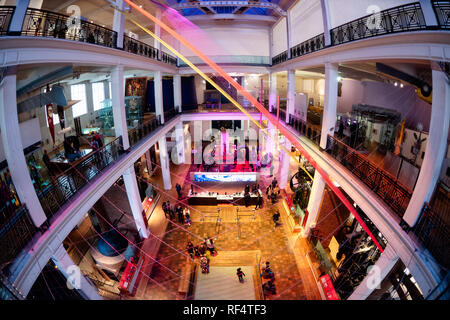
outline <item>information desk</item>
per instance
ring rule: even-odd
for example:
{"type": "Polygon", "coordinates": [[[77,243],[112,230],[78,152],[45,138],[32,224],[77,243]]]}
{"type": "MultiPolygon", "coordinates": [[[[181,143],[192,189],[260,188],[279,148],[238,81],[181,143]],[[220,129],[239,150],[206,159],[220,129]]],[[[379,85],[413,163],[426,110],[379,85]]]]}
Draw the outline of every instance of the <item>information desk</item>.
{"type": "Polygon", "coordinates": [[[191,181],[198,182],[228,182],[232,183],[239,182],[255,183],[259,181],[259,173],[255,172],[191,172],[191,181]]]}
{"type": "MultiPolygon", "coordinates": [[[[189,190],[188,199],[188,205],[201,205],[216,206],[219,204],[229,204],[238,205],[242,206],[245,205],[244,194],[243,192],[238,192],[233,194],[227,195],[223,195],[216,193],[212,192],[208,192],[196,193],[192,194],[189,190]]],[[[250,194],[249,205],[256,205],[258,200],[258,193],[263,197],[260,189],[258,192],[250,194]]]]}

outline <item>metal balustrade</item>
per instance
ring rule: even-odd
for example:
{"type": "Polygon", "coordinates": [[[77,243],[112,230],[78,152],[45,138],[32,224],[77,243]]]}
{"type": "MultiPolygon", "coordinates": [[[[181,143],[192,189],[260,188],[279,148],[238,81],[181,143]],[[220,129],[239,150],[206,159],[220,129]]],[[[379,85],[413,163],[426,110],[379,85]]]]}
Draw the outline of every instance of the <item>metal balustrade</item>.
{"type": "Polygon", "coordinates": [[[430,204],[425,203],[419,220],[412,230],[417,237],[441,265],[448,270],[450,267],[450,258],[449,254],[450,242],[450,193],[445,188],[445,187],[439,184],[437,187],[430,204]]]}
{"type": "Polygon", "coordinates": [[[4,7],[0,7],[0,36],[2,36],[7,35],[9,28],[11,20],[15,10],[15,6],[2,6],[4,7]]]}
{"type": "Polygon", "coordinates": [[[357,19],[335,28],[330,31],[332,45],[337,45],[353,41],[372,37],[387,34],[408,31],[413,31],[425,29],[427,28],[422,10],[420,4],[417,2],[392,8],[357,19]]]}
{"type": "Polygon", "coordinates": [[[306,54],[307,54],[318,51],[325,48],[325,42],[324,33],[321,34],[305,41],[291,48],[291,58],[294,58],[302,56],[306,54]]]}
{"type": "Polygon", "coordinates": [[[47,37],[51,37],[95,44],[116,49],[117,39],[117,32],[113,31],[101,26],[69,16],[44,10],[27,8],[21,34],[26,36],[47,37]]]}
{"type": "Polygon", "coordinates": [[[49,220],[61,207],[91,180],[95,178],[99,173],[118,159],[124,153],[122,145],[122,136],[113,141],[96,151],[90,153],[86,156],[77,160],[71,164],[71,168],[68,169],[55,177],[51,177],[49,185],[37,194],[45,214],[49,220]]]}
{"type": "Polygon", "coordinates": [[[272,65],[276,65],[284,62],[288,60],[288,55],[287,50],[279,54],[272,58],[272,65]]]}
{"type": "Polygon", "coordinates": [[[124,51],[136,54],[157,60],[158,58],[158,52],[159,50],[149,45],[138,40],[132,38],[128,36],[124,35],[123,48],[124,51]]]}
{"type": "Polygon", "coordinates": [[[164,52],[161,52],[161,61],[165,63],[171,64],[172,65],[177,66],[177,58],[170,55],[164,52]]]}
{"type": "Polygon", "coordinates": [[[147,135],[156,130],[161,123],[159,118],[155,118],[144,122],[137,127],[132,129],[128,131],[130,146],[136,145],[135,144],[140,141],[147,136],[147,135]]]}
{"type": "Polygon", "coordinates": [[[35,234],[37,230],[31,218],[28,210],[25,205],[22,205],[17,208],[14,214],[10,216],[8,220],[0,227],[0,270],[5,269],[8,265],[14,261],[14,260],[35,234]]]}
{"type": "Polygon", "coordinates": [[[293,115],[289,115],[289,125],[295,129],[298,133],[304,136],[305,136],[316,144],[318,145],[320,144],[321,134],[321,129],[309,124],[303,120],[293,115]]]}
{"type": "Polygon", "coordinates": [[[450,29],[450,1],[442,1],[438,0],[440,1],[433,1],[432,3],[439,25],[440,29],[450,29]]]}
{"type": "Polygon", "coordinates": [[[396,213],[398,217],[402,218],[406,210],[412,195],[413,191],[403,185],[394,177],[386,171],[380,168],[375,164],[369,160],[363,155],[343,143],[332,136],[328,136],[327,143],[326,152],[338,161],[348,169],[363,182],[374,192],[396,213]]]}
{"type": "Polygon", "coordinates": [[[173,108],[165,112],[164,113],[164,121],[167,122],[175,117],[179,112],[174,108],[173,108]]]}

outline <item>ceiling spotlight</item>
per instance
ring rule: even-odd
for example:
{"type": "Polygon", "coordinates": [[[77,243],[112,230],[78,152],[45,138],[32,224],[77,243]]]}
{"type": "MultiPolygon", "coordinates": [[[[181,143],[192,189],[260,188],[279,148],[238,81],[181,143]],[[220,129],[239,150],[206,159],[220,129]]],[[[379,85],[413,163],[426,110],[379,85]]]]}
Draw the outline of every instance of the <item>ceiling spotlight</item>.
{"type": "Polygon", "coordinates": [[[400,87],[403,88],[404,86],[403,82],[402,84],[401,82],[400,87]]]}
{"type": "Polygon", "coordinates": [[[397,87],[398,86],[398,82],[395,82],[394,85],[395,86],[397,87]]]}

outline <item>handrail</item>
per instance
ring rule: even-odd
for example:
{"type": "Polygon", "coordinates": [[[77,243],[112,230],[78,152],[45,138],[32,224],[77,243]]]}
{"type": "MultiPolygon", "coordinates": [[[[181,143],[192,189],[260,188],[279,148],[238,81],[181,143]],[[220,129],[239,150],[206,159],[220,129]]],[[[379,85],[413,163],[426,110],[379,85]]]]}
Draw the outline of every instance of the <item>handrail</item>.
{"type": "Polygon", "coordinates": [[[423,13],[419,2],[410,4],[402,5],[356,19],[330,30],[331,41],[331,45],[337,45],[353,41],[380,35],[385,34],[426,29],[427,27],[423,13]]]}
{"type": "Polygon", "coordinates": [[[158,118],[154,118],[146,121],[136,127],[129,130],[128,133],[130,144],[132,146],[143,138],[150,133],[157,129],[160,124],[160,122],[158,118]]]}
{"type": "Polygon", "coordinates": [[[438,23],[439,23],[439,27],[443,29],[450,29],[450,19],[449,15],[450,9],[450,1],[446,0],[447,1],[437,0],[433,0],[432,2],[433,8],[437,17],[438,23]]]}
{"type": "Polygon", "coordinates": [[[158,54],[159,50],[156,48],[152,47],[152,46],[138,40],[132,38],[124,34],[123,49],[124,51],[129,52],[154,59],[157,60],[158,58],[158,54]]]}
{"type": "Polygon", "coordinates": [[[318,51],[325,48],[325,38],[324,33],[322,33],[303,42],[291,48],[291,57],[293,58],[303,56],[303,55],[318,51]]]}
{"type": "Polygon", "coordinates": [[[117,32],[87,21],[83,21],[74,17],[70,17],[66,15],[45,10],[28,8],[25,17],[22,29],[21,35],[43,37],[51,37],[91,43],[107,47],[116,48],[117,44],[117,32]]]}
{"type": "Polygon", "coordinates": [[[341,163],[377,194],[401,219],[402,219],[412,196],[413,191],[405,186],[388,172],[381,168],[370,160],[365,156],[328,134],[326,152],[341,163]]]}
{"type": "Polygon", "coordinates": [[[0,35],[4,36],[8,34],[10,23],[13,15],[15,11],[15,6],[3,6],[1,7],[0,8],[0,35]]]}
{"type": "Polygon", "coordinates": [[[272,65],[274,65],[279,64],[288,60],[287,50],[279,54],[272,58],[272,65]]]}

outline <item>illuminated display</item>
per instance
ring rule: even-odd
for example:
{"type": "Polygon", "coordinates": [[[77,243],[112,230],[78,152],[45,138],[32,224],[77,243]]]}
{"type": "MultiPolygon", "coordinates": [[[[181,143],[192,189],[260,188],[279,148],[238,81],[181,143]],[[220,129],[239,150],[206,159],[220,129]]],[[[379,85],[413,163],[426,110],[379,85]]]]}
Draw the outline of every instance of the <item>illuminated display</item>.
{"type": "Polygon", "coordinates": [[[198,174],[194,175],[194,181],[199,182],[256,182],[257,178],[255,174],[230,174],[226,175],[214,174],[198,174]]]}

